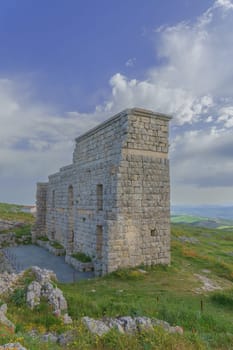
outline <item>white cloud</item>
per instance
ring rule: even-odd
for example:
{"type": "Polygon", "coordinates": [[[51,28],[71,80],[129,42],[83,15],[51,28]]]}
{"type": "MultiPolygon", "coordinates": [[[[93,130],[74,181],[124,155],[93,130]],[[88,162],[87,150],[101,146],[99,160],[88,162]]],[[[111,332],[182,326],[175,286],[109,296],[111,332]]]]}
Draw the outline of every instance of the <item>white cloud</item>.
{"type": "Polygon", "coordinates": [[[220,116],[219,116],[217,121],[220,123],[221,122],[223,122],[224,126],[224,127],[229,128],[233,127],[233,106],[225,106],[227,107],[222,107],[219,111],[220,116]]]}
{"type": "Polygon", "coordinates": [[[226,10],[233,9],[233,4],[231,0],[216,0],[215,2],[215,6],[217,7],[219,6],[225,8],[226,10]]]}
{"type": "Polygon", "coordinates": [[[126,67],[133,67],[134,66],[136,62],[136,58],[129,58],[126,62],[126,64],[125,62],[126,67]]]}
{"type": "Polygon", "coordinates": [[[207,119],[207,114],[217,114],[219,109],[224,106],[223,98],[232,101],[233,91],[233,66],[232,62],[233,52],[233,14],[230,1],[219,0],[194,23],[183,22],[171,27],[160,27],[156,34],[159,39],[159,44],[156,48],[158,54],[165,63],[150,69],[144,82],[128,78],[119,73],[115,74],[110,81],[112,88],[112,95],[105,105],[108,111],[112,112],[130,106],[138,105],[156,110],[173,114],[178,125],[199,121],[201,117],[207,119]],[[223,20],[222,16],[223,12],[225,16],[223,20]]]}
{"type": "MultiPolygon", "coordinates": [[[[160,27],[155,34],[159,43],[155,48],[163,63],[159,66],[152,67],[146,74],[146,80],[130,79],[119,72],[115,74],[110,79],[111,92],[107,101],[97,107],[93,113],[87,114],[71,111],[62,116],[54,107],[32,102],[27,89],[23,89],[13,81],[4,79],[0,80],[0,175],[6,179],[12,178],[18,184],[26,179],[30,182],[31,190],[37,180],[46,179],[47,174],[57,171],[59,167],[71,162],[74,138],[111,115],[123,109],[138,106],[174,115],[172,133],[174,139],[171,146],[173,193],[173,201],[183,198],[187,201],[186,194],[191,193],[190,201],[196,196],[191,194],[199,187],[200,201],[204,201],[204,195],[210,193],[208,189],[211,185],[212,197],[218,199],[220,188],[224,188],[223,193],[233,194],[231,177],[233,172],[232,155],[233,99],[233,66],[232,62],[233,52],[233,5],[231,0],[216,0],[214,5],[193,23],[183,22],[171,27],[160,27]],[[181,183],[185,184],[182,191],[181,183]]],[[[6,191],[2,181],[0,192],[6,191]]],[[[126,65],[131,66],[130,59],[126,65]]],[[[21,185],[19,193],[23,193],[21,185]]]]}

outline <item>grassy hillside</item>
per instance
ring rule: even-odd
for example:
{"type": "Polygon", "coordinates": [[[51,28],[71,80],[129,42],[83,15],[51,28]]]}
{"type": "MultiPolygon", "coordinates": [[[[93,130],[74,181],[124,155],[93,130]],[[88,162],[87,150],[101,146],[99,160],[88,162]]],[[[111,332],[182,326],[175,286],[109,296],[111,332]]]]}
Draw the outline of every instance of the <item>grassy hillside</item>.
{"type": "Polygon", "coordinates": [[[137,268],[128,270],[120,270],[105,277],[68,284],[59,284],[68,301],[70,314],[74,321],[74,325],[64,327],[51,313],[47,306],[43,305],[33,312],[29,311],[25,305],[23,288],[10,298],[6,297],[9,307],[8,315],[16,324],[18,333],[14,335],[4,332],[5,336],[0,336],[0,343],[19,338],[24,345],[31,350],[48,349],[61,349],[58,345],[41,343],[38,339],[33,339],[27,335],[28,330],[37,329],[42,332],[49,331],[63,332],[68,329],[73,329],[78,335],[65,349],[123,349],[148,350],[161,349],[233,349],[233,234],[229,231],[193,227],[188,225],[172,224],[172,261],[171,266],[157,266],[150,268],[141,267],[146,273],[137,268]],[[184,327],[184,335],[169,334],[158,328],[151,332],[147,332],[134,335],[122,335],[113,331],[101,338],[90,335],[79,319],[85,315],[96,318],[100,318],[106,316],[135,315],[155,317],[167,321],[173,325],[178,325],[184,327]]]}
{"type": "Polygon", "coordinates": [[[4,220],[25,222],[26,223],[30,224],[34,222],[34,216],[31,214],[22,212],[22,210],[23,206],[14,204],[0,203],[0,219],[4,220]]]}
{"type": "Polygon", "coordinates": [[[223,229],[232,230],[233,226],[233,220],[220,218],[211,218],[198,216],[192,215],[187,215],[183,214],[181,215],[172,215],[171,218],[171,222],[174,223],[185,224],[189,224],[193,226],[203,227],[210,228],[223,229]]]}

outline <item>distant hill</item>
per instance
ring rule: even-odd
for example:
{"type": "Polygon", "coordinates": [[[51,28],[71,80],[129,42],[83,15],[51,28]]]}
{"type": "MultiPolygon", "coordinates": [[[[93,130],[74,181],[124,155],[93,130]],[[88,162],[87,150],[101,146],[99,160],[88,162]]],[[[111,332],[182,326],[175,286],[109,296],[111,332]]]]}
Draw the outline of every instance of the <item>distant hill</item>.
{"type": "Polygon", "coordinates": [[[171,206],[171,222],[174,223],[187,224],[198,227],[214,228],[219,229],[233,229],[233,206],[175,206],[171,206]]]}
{"type": "Polygon", "coordinates": [[[8,220],[11,221],[11,220],[15,221],[19,221],[27,223],[33,223],[35,219],[31,212],[27,209],[32,207],[33,206],[18,205],[16,204],[0,203],[0,219],[4,220],[8,220]]]}
{"type": "Polygon", "coordinates": [[[172,215],[188,215],[208,218],[233,220],[233,206],[206,206],[208,205],[202,206],[186,206],[172,205],[171,207],[171,211],[172,215]]]}

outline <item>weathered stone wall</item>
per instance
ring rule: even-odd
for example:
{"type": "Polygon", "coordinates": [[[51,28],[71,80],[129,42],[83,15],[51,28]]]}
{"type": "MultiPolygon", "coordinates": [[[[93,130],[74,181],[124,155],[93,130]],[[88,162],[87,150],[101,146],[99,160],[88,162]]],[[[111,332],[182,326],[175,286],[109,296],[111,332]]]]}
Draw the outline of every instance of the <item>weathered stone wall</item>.
{"type": "Polygon", "coordinates": [[[141,112],[133,111],[133,113],[128,115],[128,126],[127,141],[122,148],[122,158],[119,170],[119,177],[117,191],[117,198],[118,216],[117,221],[113,222],[109,231],[109,255],[108,270],[111,271],[121,266],[133,266],[141,264],[151,265],[160,263],[167,264],[170,262],[170,196],[169,162],[167,158],[168,148],[168,118],[160,115],[155,116],[145,112],[141,112]]]}
{"type": "Polygon", "coordinates": [[[35,242],[36,238],[39,236],[45,235],[47,234],[46,223],[46,214],[48,210],[47,205],[47,195],[48,183],[37,183],[36,202],[37,211],[36,216],[36,221],[35,225],[32,229],[32,241],[35,242]]]}
{"type": "Polygon", "coordinates": [[[39,227],[44,230],[50,239],[59,240],[65,247],[68,254],[78,251],[84,252],[93,259],[96,272],[105,273],[112,271],[119,267],[128,266],[134,266],[142,263],[146,264],[169,263],[170,259],[169,248],[170,225],[169,198],[169,165],[167,157],[168,149],[168,127],[169,117],[140,109],[133,109],[124,111],[87,133],[76,139],[76,145],[73,157],[73,164],[63,168],[57,173],[50,176],[48,185],[40,186],[37,197],[39,227]],[[46,216],[44,209],[46,205],[46,216]]]}

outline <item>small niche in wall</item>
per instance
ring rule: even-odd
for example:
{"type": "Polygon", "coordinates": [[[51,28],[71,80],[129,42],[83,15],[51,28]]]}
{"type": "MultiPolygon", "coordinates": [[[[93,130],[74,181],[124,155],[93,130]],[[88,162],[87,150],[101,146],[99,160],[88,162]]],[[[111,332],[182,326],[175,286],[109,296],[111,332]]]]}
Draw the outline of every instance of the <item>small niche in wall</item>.
{"type": "Polygon", "coordinates": [[[86,220],[85,216],[84,218],[83,216],[82,221],[85,222],[86,220]]]}
{"type": "Polygon", "coordinates": [[[158,232],[157,232],[156,228],[155,228],[151,229],[150,233],[151,231],[151,236],[153,237],[157,236],[158,232]]]}
{"type": "Polygon", "coordinates": [[[96,190],[97,200],[97,209],[98,211],[102,211],[103,209],[103,185],[101,184],[97,184],[96,190]]]}

